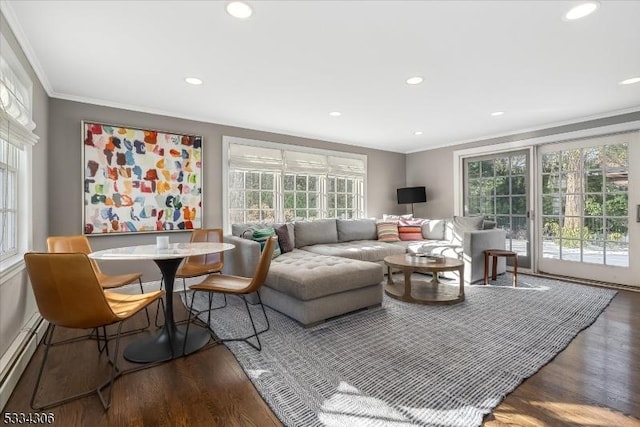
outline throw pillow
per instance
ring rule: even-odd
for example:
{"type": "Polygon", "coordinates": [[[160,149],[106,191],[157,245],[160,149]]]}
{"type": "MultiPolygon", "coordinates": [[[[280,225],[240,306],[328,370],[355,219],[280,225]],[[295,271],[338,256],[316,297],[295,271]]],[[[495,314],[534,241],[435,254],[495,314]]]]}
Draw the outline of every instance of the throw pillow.
{"type": "Polygon", "coordinates": [[[422,226],[423,220],[419,219],[414,219],[410,220],[398,220],[398,227],[399,239],[402,241],[415,241],[423,239],[422,232],[422,226]]]}
{"type": "Polygon", "coordinates": [[[294,246],[290,236],[287,224],[282,224],[274,227],[275,232],[278,237],[278,242],[280,247],[281,253],[285,253],[293,251],[294,246]]]}
{"type": "Polygon", "coordinates": [[[464,232],[469,231],[482,230],[483,227],[484,217],[483,215],[480,216],[462,217],[458,216],[454,216],[452,221],[453,225],[453,237],[452,241],[455,243],[463,243],[464,232]]]}
{"type": "Polygon", "coordinates": [[[397,222],[393,221],[384,221],[376,223],[378,240],[385,242],[394,242],[400,240],[399,235],[397,222]]]}
{"type": "Polygon", "coordinates": [[[388,214],[383,214],[383,221],[397,221],[403,219],[413,219],[413,214],[396,215],[388,214]]]}
{"type": "MultiPolygon", "coordinates": [[[[268,228],[254,229],[252,234],[251,239],[258,242],[260,244],[261,252],[264,248],[267,240],[271,237],[276,235],[275,231],[273,227],[266,227],[268,228]]],[[[278,242],[277,241],[275,246],[272,258],[276,258],[277,256],[281,255],[281,250],[278,242]]]]}

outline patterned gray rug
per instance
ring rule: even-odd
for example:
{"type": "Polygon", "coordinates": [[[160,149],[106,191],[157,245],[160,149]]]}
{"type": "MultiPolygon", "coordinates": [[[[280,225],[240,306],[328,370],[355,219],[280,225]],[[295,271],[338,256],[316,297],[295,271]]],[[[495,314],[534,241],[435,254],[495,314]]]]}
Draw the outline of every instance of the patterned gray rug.
{"type": "MultiPolygon", "coordinates": [[[[272,329],[260,336],[264,347],[260,353],[244,343],[232,342],[227,344],[263,398],[286,426],[480,426],[484,415],[491,412],[509,392],[551,360],[582,330],[592,324],[617,293],[610,290],[521,275],[518,288],[506,286],[511,276],[506,274],[493,286],[472,286],[466,288],[467,301],[453,306],[423,306],[399,302],[385,296],[381,309],[368,310],[337,318],[313,328],[305,329],[284,315],[267,308],[272,329]]],[[[249,335],[251,329],[242,301],[236,297],[228,297],[229,307],[213,312],[212,326],[220,338],[249,335]]],[[[205,294],[197,294],[194,308],[206,308],[207,300],[205,294]]],[[[263,319],[258,306],[251,308],[255,318],[263,319]]],[[[223,300],[217,295],[214,304],[223,300]]]]}

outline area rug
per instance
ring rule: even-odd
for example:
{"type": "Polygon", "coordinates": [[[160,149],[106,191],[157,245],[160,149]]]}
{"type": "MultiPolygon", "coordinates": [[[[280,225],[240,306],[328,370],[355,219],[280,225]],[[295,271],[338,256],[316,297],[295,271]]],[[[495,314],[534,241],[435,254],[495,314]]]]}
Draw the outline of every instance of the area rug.
{"type": "MultiPolygon", "coordinates": [[[[380,309],[366,310],[333,319],[313,328],[306,329],[284,315],[266,308],[272,328],[261,336],[263,348],[260,353],[243,342],[231,342],[227,344],[263,398],[285,426],[480,426],[484,415],[491,412],[509,392],[555,357],[582,330],[592,324],[617,293],[611,290],[528,276],[520,275],[517,289],[505,285],[511,281],[507,273],[497,285],[466,287],[466,301],[452,306],[428,306],[405,303],[386,297],[380,309]]],[[[219,338],[248,336],[251,330],[243,303],[237,297],[228,297],[228,308],[214,311],[211,323],[219,338]]],[[[199,293],[193,306],[202,310],[207,304],[207,295],[199,293]]],[[[260,326],[265,326],[258,305],[251,309],[260,326]]],[[[215,304],[221,302],[221,296],[216,296],[215,304]]]]}

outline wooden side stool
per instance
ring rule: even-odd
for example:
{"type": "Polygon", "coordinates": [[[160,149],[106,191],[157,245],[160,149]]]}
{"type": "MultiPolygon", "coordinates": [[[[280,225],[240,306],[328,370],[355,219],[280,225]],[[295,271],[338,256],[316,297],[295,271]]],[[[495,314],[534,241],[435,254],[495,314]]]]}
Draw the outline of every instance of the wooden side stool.
{"type": "Polygon", "coordinates": [[[507,258],[512,257],[514,258],[513,275],[513,279],[512,284],[515,288],[517,284],[517,278],[518,258],[516,253],[512,251],[505,250],[499,249],[489,249],[484,251],[484,285],[488,285],[489,267],[489,258],[493,257],[492,264],[492,280],[496,280],[497,274],[497,265],[498,257],[503,257],[507,258]]]}

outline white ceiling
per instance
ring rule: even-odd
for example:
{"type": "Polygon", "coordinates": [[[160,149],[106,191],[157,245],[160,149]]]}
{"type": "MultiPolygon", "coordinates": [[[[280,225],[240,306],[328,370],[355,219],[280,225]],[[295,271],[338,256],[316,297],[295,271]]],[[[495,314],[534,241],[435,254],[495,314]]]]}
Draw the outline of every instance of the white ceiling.
{"type": "Polygon", "coordinates": [[[238,20],[226,14],[224,1],[8,1],[2,9],[51,96],[248,128],[401,152],[411,152],[488,137],[640,109],[640,84],[621,86],[618,81],[640,75],[640,1],[602,1],[597,12],[577,22],[565,22],[561,17],[576,1],[250,1],[255,14],[248,20],[238,20]],[[188,86],[183,79],[193,75],[205,80],[202,86],[188,86]],[[416,75],[424,76],[424,84],[408,86],[404,80],[416,75]],[[342,111],[342,117],[329,117],[330,111],[342,111]],[[491,117],[493,111],[506,111],[501,117],[491,117]]]}

